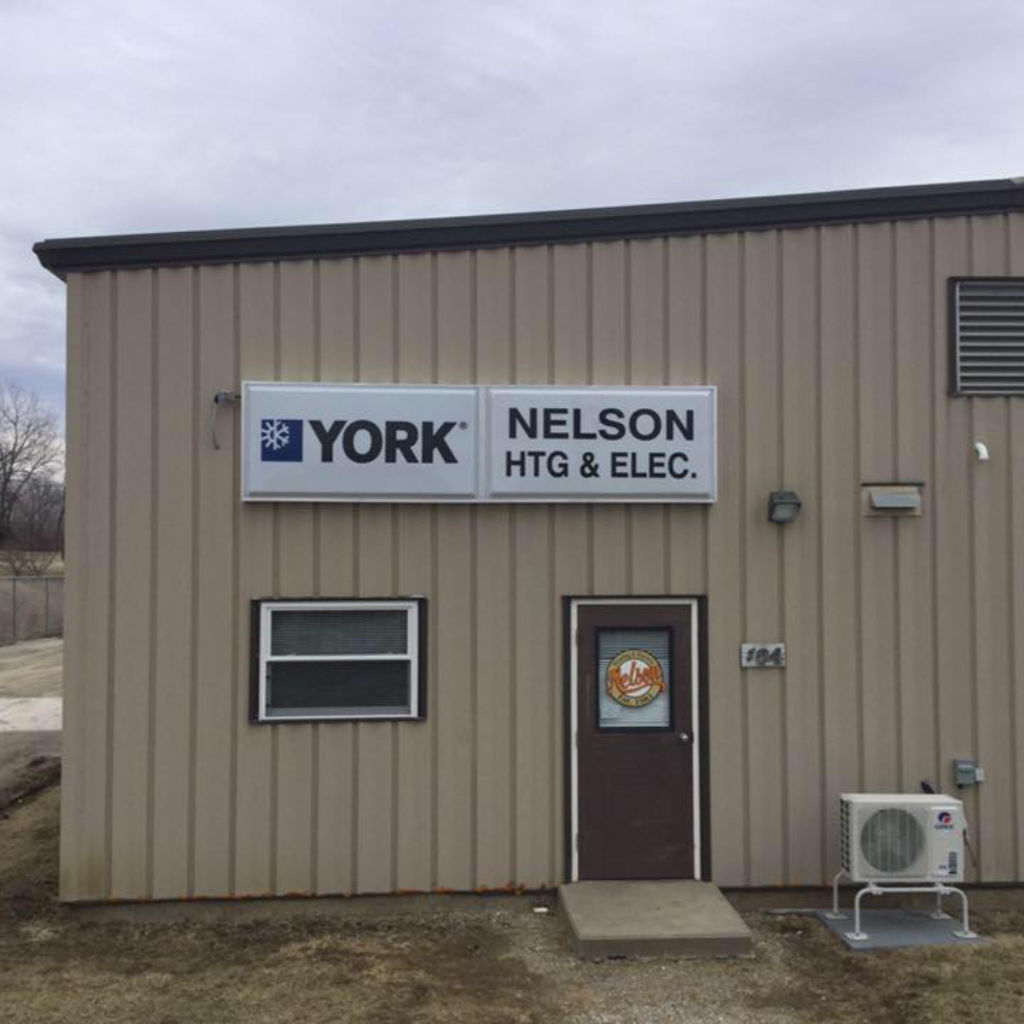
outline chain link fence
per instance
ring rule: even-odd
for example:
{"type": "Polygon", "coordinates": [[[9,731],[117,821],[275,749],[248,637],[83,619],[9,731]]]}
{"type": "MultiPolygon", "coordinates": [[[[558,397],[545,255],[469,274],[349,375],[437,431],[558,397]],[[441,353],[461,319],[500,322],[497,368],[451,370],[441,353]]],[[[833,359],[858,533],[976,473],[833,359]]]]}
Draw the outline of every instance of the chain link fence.
{"type": "Polygon", "coordinates": [[[8,645],[18,641],[44,637],[63,635],[63,589],[64,579],[60,577],[0,576],[0,645],[8,645]]]}

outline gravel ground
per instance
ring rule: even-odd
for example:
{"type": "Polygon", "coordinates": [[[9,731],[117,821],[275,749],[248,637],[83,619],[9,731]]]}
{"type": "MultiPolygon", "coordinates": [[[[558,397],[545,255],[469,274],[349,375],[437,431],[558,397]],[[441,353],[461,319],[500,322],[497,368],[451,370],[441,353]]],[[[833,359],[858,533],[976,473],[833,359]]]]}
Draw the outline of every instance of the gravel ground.
{"type": "MultiPolygon", "coordinates": [[[[566,928],[551,896],[431,897],[411,911],[409,901],[352,900],[351,911],[326,917],[232,914],[232,906],[197,920],[99,922],[55,903],[59,787],[51,787],[16,805],[0,823],[0,1014],[3,1024],[103,1022],[314,1024],[338,1021],[347,1024],[461,1024],[684,1024],[690,1022],[781,1024],[920,1024],[956,1020],[989,1024],[1024,1020],[1024,911],[988,909],[976,914],[976,926],[994,939],[987,947],[918,949],[878,954],[850,953],[812,918],[766,914],[750,907],[759,894],[745,894],[737,901],[756,937],[753,958],[713,961],[646,959],[582,962],[570,952],[566,928]]],[[[1010,898],[992,892],[976,901],[995,909],[1010,898]]],[[[805,904],[807,894],[788,894],[790,903],[805,904]]]]}

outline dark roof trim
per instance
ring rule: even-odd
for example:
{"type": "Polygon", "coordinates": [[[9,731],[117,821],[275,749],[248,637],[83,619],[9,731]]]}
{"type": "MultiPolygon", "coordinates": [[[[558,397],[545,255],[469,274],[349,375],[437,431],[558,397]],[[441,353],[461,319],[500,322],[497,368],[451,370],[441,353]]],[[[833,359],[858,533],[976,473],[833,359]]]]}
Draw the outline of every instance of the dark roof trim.
{"type": "Polygon", "coordinates": [[[668,204],[421,220],[55,239],[38,242],[33,248],[43,266],[62,278],[69,272],[249,261],[284,260],[577,242],[914,218],[1003,212],[1024,207],[1024,178],[668,204]]]}

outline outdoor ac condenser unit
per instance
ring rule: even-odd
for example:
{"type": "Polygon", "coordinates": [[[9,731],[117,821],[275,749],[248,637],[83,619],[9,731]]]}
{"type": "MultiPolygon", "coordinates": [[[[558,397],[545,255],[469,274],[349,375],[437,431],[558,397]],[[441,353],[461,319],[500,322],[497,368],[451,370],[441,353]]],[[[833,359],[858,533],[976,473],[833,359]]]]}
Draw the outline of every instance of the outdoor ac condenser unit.
{"type": "Polygon", "coordinates": [[[840,799],[842,868],[857,883],[954,883],[963,880],[964,815],[961,801],[944,795],[932,794],[842,794],[840,799]]]}

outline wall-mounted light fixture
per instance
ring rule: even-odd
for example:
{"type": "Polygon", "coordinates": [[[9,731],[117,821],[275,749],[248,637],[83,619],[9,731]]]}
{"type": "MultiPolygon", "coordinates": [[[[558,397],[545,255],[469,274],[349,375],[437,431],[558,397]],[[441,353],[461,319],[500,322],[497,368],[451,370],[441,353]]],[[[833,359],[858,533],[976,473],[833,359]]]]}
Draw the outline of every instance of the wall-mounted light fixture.
{"type": "Polygon", "coordinates": [[[787,490],[780,490],[769,493],[767,515],[770,522],[781,525],[793,522],[799,514],[803,503],[795,491],[787,490]]]}

